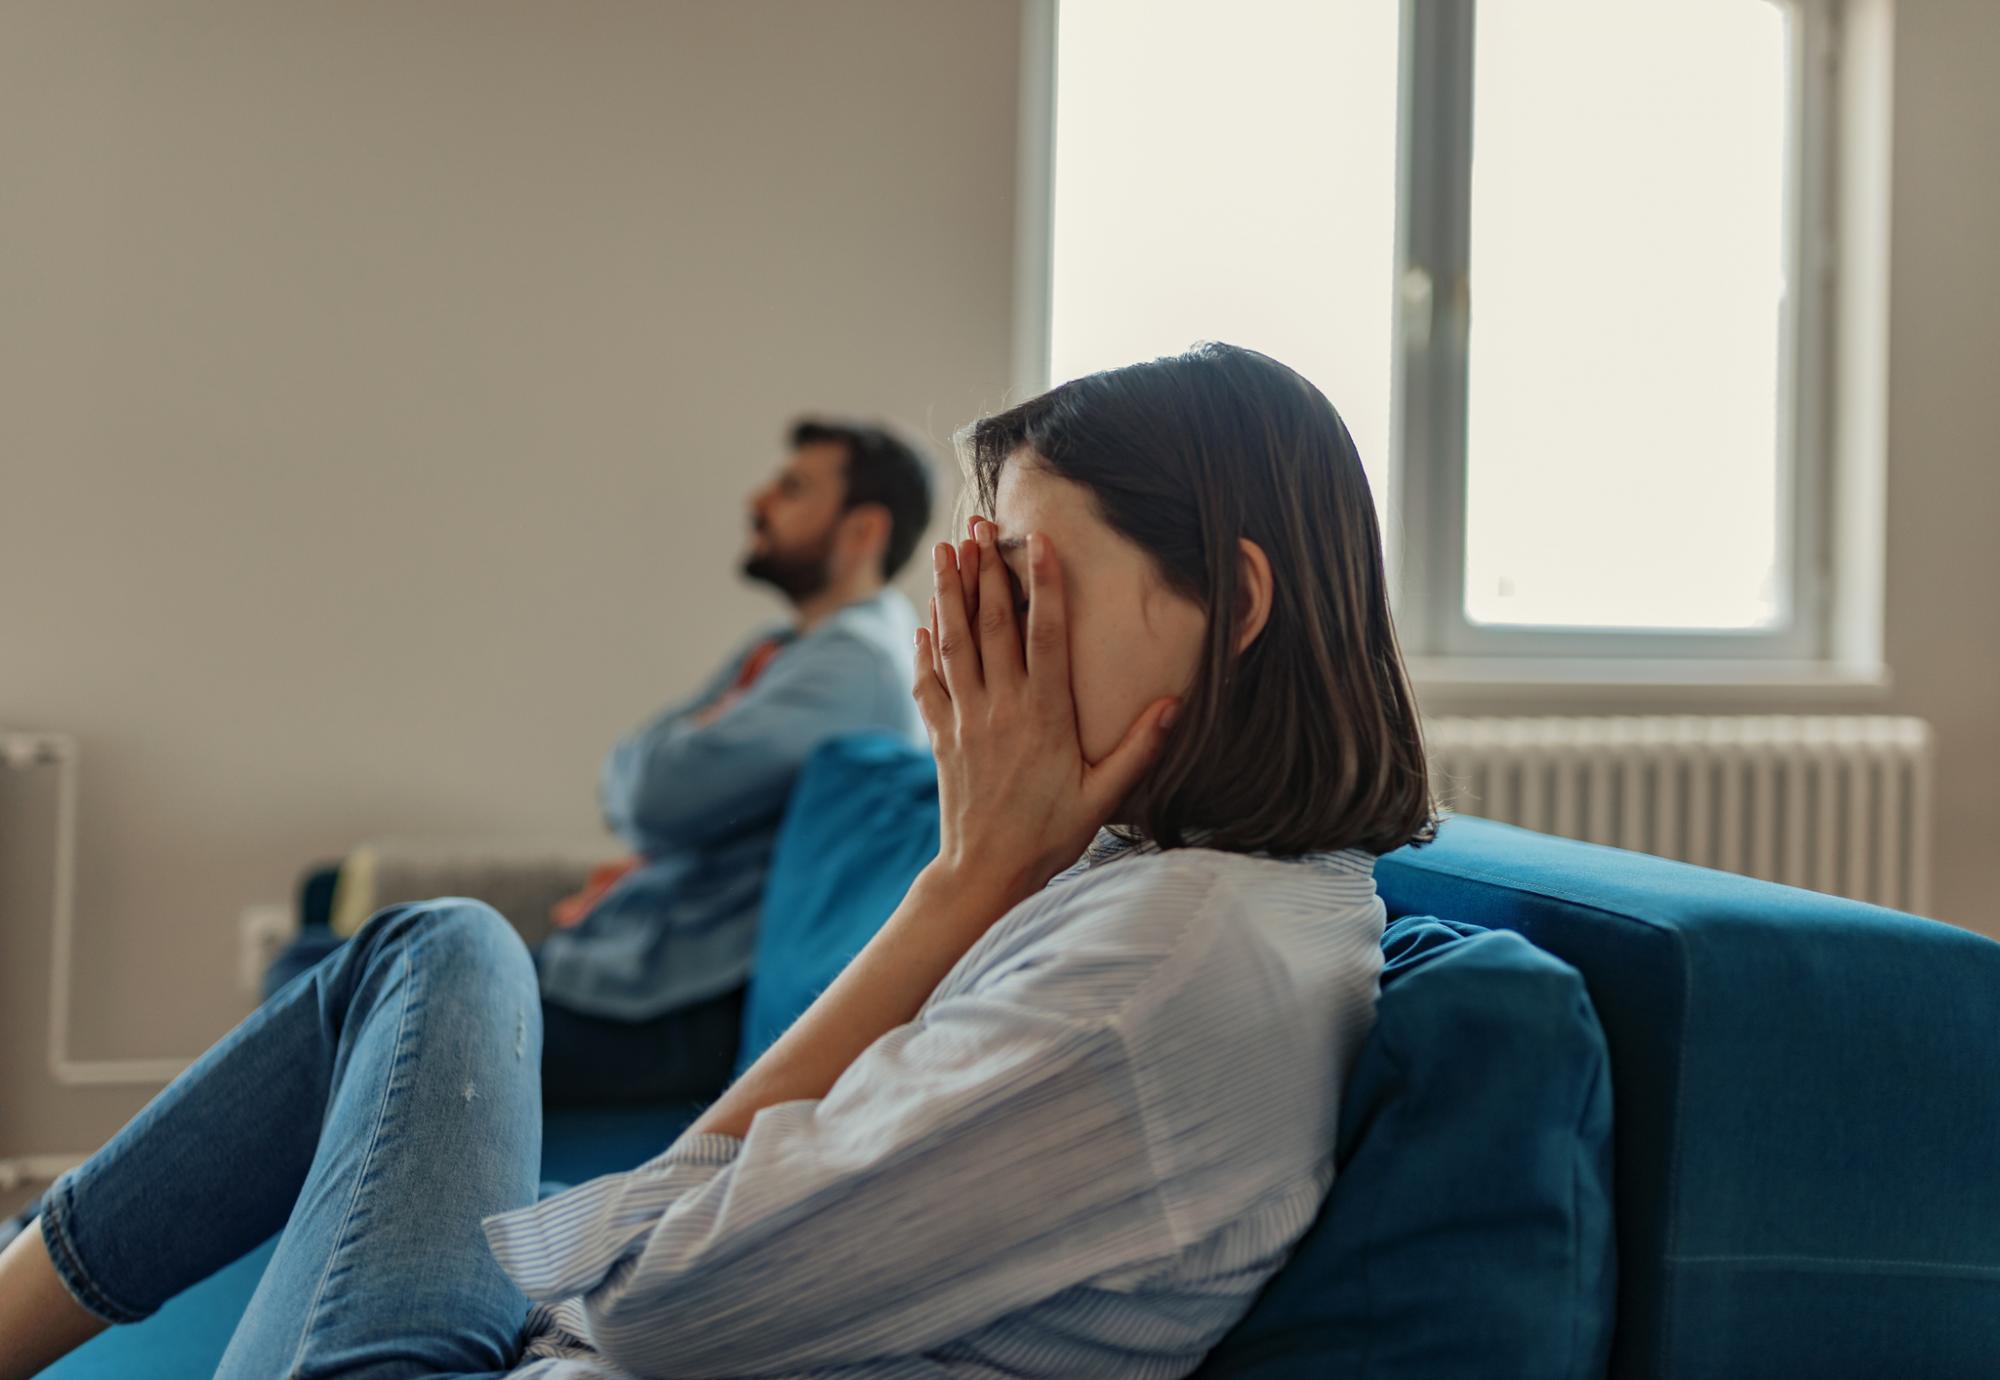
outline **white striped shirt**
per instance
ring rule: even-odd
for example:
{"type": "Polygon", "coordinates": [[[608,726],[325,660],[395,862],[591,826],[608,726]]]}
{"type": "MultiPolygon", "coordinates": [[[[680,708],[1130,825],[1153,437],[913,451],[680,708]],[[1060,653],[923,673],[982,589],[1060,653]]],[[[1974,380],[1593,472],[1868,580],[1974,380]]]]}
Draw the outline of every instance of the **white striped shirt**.
{"type": "Polygon", "coordinates": [[[535,1302],[519,1380],[625,1380],[626,1376],[949,1377],[1182,1377],[1243,1314],[1314,1218],[1331,1185],[1335,1116],[1342,1084],[1373,1018],[1385,911],[1373,888],[1373,855],[1357,848],[1284,860],[1189,847],[1164,853],[1103,832],[1075,866],[996,922],[964,955],[911,1022],[883,1034],[820,1097],[760,1110],[745,1136],[686,1135],[654,1160],[485,1222],[500,1265],[535,1302]]]}

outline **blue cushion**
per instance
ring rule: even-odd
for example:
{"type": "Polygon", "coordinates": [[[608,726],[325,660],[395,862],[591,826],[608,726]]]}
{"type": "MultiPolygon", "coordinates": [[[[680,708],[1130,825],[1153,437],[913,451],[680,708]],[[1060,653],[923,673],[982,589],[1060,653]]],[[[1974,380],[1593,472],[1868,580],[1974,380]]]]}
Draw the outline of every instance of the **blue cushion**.
{"type": "Polygon", "coordinates": [[[1434,844],[1380,858],[1376,880],[1391,913],[1444,914],[1514,930],[1581,971],[1610,1046],[1614,1088],[1620,1305],[1611,1372],[1635,1380],[1753,1375],[1994,1375],[2000,1351],[2000,1022],[2000,944],[1968,931],[1891,910],[1470,818],[1453,818],[1434,844]]]}
{"type": "Polygon", "coordinates": [[[939,834],[935,766],[928,752],[890,734],[858,734],[832,739],[815,750],[797,777],[778,833],[764,896],[752,981],[746,999],[737,1070],[740,1074],[808,1007],[894,911],[918,873],[936,854],[939,834]]]}
{"type": "Polygon", "coordinates": [[[1576,971],[1511,934],[1425,917],[1408,917],[1388,927],[1378,1019],[1352,1070],[1340,1109],[1334,1186],[1320,1216],[1238,1326],[1212,1352],[1197,1375],[1272,1380],[1532,1376],[1561,1380],[1601,1380],[1609,1348],[1616,1288],[1610,1189],[1611,1092],[1605,1040],[1576,971]]]}
{"type": "MultiPolygon", "coordinates": [[[[42,1373],[42,1380],[203,1380],[213,1375],[232,1334],[274,1251],[276,1238],[174,1298],[151,1317],[136,1325],[111,1329],[42,1373]]],[[[543,1175],[549,1180],[572,1183],[635,1166],[664,1149],[699,1112],[696,1103],[600,1110],[568,1109],[548,1113],[544,1127],[543,1175]]]]}

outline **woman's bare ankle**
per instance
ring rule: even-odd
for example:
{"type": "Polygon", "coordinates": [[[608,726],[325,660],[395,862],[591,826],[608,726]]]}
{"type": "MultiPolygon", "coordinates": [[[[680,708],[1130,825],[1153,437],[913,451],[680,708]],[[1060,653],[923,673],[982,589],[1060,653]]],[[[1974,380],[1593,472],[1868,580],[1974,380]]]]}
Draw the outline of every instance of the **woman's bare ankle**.
{"type": "Polygon", "coordinates": [[[75,1301],[55,1270],[38,1218],[0,1251],[0,1380],[27,1380],[109,1326],[75,1301]]]}

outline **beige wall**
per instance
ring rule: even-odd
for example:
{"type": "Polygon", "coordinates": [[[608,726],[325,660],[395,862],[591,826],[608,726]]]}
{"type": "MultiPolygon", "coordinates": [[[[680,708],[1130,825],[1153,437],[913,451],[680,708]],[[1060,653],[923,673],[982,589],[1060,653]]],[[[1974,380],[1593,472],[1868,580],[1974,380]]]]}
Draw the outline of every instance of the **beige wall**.
{"type": "MultiPolygon", "coordinates": [[[[283,3],[261,0],[0,0],[0,724],[70,730],[84,742],[76,1055],[174,1055],[200,1049],[248,1009],[234,982],[236,916],[247,903],[289,896],[298,867],[375,832],[591,831],[595,763],[610,740],[779,607],[732,578],[745,489],[776,461],[782,424],[801,407],[885,413],[937,438],[1003,397],[1009,366],[1018,15],[1012,0],[792,0],[786,3],[283,3]]],[[[12,781],[0,801],[14,817],[0,859],[0,1154],[85,1149],[138,1104],[133,1089],[55,1095],[41,1076],[47,785],[12,781]]]]}
{"type": "Polygon", "coordinates": [[[1895,706],[1933,722],[1939,743],[1936,913],[2000,938],[2000,388],[2000,128],[2000,7],[1987,0],[1897,0],[1891,306],[1885,651],[1896,678],[1895,706]]]}
{"type": "MultiPolygon", "coordinates": [[[[587,831],[591,768],[606,742],[772,607],[729,579],[743,486],[771,460],[777,426],[804,405],[887,411],[938,437],[1001,396],[1008,380],[1017,35],[1012,0],[534,5],[0,0],[0,722],[74,730],[87,745],[77,1054],[161,1056],[198,1048],[246,1009],[233,981],[237,911],[288,892],[298,863],[383,831],[587,831]]],[[[1896,43],[1887,646],[1897,685],[1880,707],[1923,715],[1940,731],[1938,912],[2000,935],[2000,462],[1993,368],[2000,355],[2000,87],[2000,8],[1979,0],[1900,0],[1896,43]]],[[[134,1089],[55,1095],[38,1075],[43,921],[46,783],[1,785],[0,914],[0,1153],[85,1148],[137,1104],[134,1089]]],[[[1433,709],[1563,709],[1564,699],[1432,697],[1433,709]]]]}

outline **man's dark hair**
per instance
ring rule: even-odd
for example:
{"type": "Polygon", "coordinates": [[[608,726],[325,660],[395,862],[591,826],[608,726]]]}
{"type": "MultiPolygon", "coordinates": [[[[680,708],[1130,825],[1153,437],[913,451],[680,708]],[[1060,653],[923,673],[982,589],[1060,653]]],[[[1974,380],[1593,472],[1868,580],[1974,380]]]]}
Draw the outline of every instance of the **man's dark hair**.
{"type": "Polygon", "coordinates": [[[1211,342],[1176,356],[1081,377],[965,429],[960,438],[981,510],[990,513],[1007,463],[1033,464],[1083,487],[1103,520],[1149,554],[1165,582],[1209,613],[1205,651],[1164,751],[1130,801],[1138,825],[1164,848],[1176,847],[1198,828],[1221,850],[1286,854],[1356,847],[1378,854],[1435,838],[1436,819],[1419,716],[1391,619],[1375,508],[1361,461],[1343,419],[1315,386],[1284,365],[1250,350],[1211,342]],[[1271,609],[1263,632],[1238,656],[1232,610],[1238,606],[1239,539],[1260,545],[1274,572],[1271,609]]]}
{"type": "Polygon", "coordinates": [[[817,443],[838,443],[847,451],[846,483],[843,512],[867,503],[881,504],[890,513],[891,531],[882,558],[884,580],[892,579],[909,559],[930,522],[932,489],[930,469],[917,449],[882,426],[807,417],[795,421],[788,436],[793,450],[817,443]]]}

